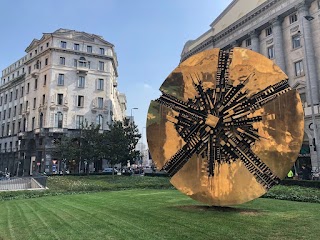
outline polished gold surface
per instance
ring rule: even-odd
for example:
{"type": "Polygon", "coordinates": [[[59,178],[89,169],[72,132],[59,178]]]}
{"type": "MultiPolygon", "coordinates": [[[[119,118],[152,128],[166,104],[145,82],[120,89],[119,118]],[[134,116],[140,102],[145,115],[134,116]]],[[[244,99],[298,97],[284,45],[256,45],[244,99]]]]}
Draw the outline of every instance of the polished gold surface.
{"type": "Polygon", "coordinates": [[[169,75],[160,88],[162,96],[150,104],[147,122],[147,135],[149,148],[153,159],[158,169],[162,169],[168,172],[171,177],[171,183],[182,192],[194,199],[210,205],[222,206],[240,204],[258,197],[262,195],[286,176],[297,157],[302,143],[304,121],[301,101],[298,93],[287,85],[287,76],[272,61],[257,53],[246,49],[234,48],[229,52],[225,52],[219,49],[208,50],[193,56],[182,63],[169,75]]]}

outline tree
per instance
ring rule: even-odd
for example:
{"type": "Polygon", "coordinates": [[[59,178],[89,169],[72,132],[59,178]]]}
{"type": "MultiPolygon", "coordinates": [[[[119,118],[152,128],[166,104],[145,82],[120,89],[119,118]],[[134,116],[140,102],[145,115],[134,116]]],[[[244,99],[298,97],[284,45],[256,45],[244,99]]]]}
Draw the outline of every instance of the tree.
{"type": "Polygon", "coordinates": [[[103,150],[102,150],[104,158],[107,159],[114,169],[115,164],[121,164],[126,165],[128,160],[131,162],[139,155],[140,155],[139,151],[135,150],[136,145],[141,137],[139,133],[136,125],[132,124],[131,125],[127,119],[123,122],[119,121],[115,121],[111,126],[110,124],[110,130],[104,133],[103,142],[103,150]]]}
{"type": "MultiPolygon", "coordinates": [[[[61,162],[65,162],[63,163],[66,164],[66,161],[71,161],[75,159],[78,159],[79,151],[78,143],[72,138],[66,135],[62,135],[62,137],[54,140],[54,146],[55,144],[54,153],[55,157],[61,162]]],[[[65,164],[62,170],[64,174],[65,171],[65,164]]]]}
{"type": "MultiPolygon", "coordinates": [[[[103,134],[99,132],[100,126],[98,125],[91,124],[90,126],[86,126],[82,128],[81,132],[80,141],[80,148],[81,152],[80,154],[80,158],[85,161],[85,165],[87,166],[91,163],[102,158],[102,152],[101,143],[103,140],[103,134]]],[[[89,174],[89,167],[86,167],[87,174],[89,174]]]]}

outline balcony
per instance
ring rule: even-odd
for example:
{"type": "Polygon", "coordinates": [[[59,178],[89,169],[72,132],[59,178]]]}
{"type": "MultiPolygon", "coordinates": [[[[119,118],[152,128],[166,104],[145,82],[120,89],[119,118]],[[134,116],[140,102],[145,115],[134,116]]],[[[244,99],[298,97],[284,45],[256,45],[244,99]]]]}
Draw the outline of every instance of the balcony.
{"type": "Polygon", "coordinates": [[[68,129],[60,128],[49,128],[49,133],[64,133],[68,131],[68,129]]]}
{"type": "Polygon", "coordinates": [[[38,128],[34,130],[34,133],[37,135],[41,136],[45,136],[45,132],[44,128],[38,128]]]}
{"type": "MultiPolygon", "coordinates": [[[[310,107],[305,107],[304,109],[304,113],[306,117],[310,116],[311,118],[312,114],[312,108],[310,107]]],[[[317,105],[315,106],[314,107],[314,113],[315,115],[319,114],[320,110],[319,112],[319,106],[317,105]]]]}
{"type": "Polygon", "coordinates": [[[18,134],[18,138],[21,139],[26,139],[27,136],[27,132],[19,132],[18,134]]]}

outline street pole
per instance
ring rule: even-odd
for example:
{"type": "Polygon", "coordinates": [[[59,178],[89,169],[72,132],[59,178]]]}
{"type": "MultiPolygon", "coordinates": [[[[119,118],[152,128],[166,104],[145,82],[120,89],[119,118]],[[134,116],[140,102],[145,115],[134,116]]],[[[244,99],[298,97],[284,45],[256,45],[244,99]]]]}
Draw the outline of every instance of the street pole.
{"type": "Polygon", "coordinates": [[[314,19],[312,16],[304,16],[302,19],[302,35],[304,42],[304,48],[306,63],[306,68],[307,79],[309,87],[307,87],[310,97],[311,113],[312,117],[313,131],[315,141],[314,145],[316,153],[317,159],[317,167],[316,171],[319,172],[320,169],[319,168],[320,152],[318,130],[316,122],[315,114],[314,109],[313,96],[311,88],[311,82],[309,74],[309,66],[307,54],[305,37],[304,34],[305,34],[304,29],[304,19],[305,19],[310,22],[311,21],[314,19]]]}
{"type": "Polygon", "coordinates": [[[137,110],[139,108],[135,107],[133,108],[131,108],[130,122],[130,126],[133,127],[134,126],[133,115],[133,110],[137,110]]]}
{"type": "Polygon", "coordinates": [[[133,120],[133,110],[137,110],[139,108],[135,107],[133,108],[131,108],[130,122],[131,126],[132,126],[134,121],[133,120]]]}

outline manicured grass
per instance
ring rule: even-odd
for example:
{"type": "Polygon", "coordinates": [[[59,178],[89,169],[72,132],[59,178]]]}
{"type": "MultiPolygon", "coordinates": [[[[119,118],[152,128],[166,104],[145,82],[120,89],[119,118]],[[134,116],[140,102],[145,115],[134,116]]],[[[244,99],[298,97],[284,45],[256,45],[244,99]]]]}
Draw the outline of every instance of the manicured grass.
{"type": "MultiPolygon", "coordinates": [[[[123,176],[94,175],[86,176],[72,176],[54,176],[48,177],[48,184],[49,189],[44,191],[27,191],[5,192],[0,192],[0,200],[24,199],[29,198],[33,198],[45,196],[66,195],[84,193],[92,192],[109,191],[135,189],[175,189],[170,183],[169,178],[163,177],[123,176]]],[[[269,198],[287,200],[306,202],[320,203],[320,188],[313,188],[294,186],[285,186],[279,185],[272,188],[268,193],[263,196],[265,198],[269,198]]]]}
{"type": "Polygon", "coordinates": [[[319,204],[283,201],[268,199],[258,199],[240,206],[232,208],[217,208],[207,207],[199,204],[175,190],[127,190],[123,191],[115,191],[28,199],[7,201],[0,202],[0,239],[99,239],[245,239],[317,239],[320,235],[319,221],[320,217],[319,204]]]}

